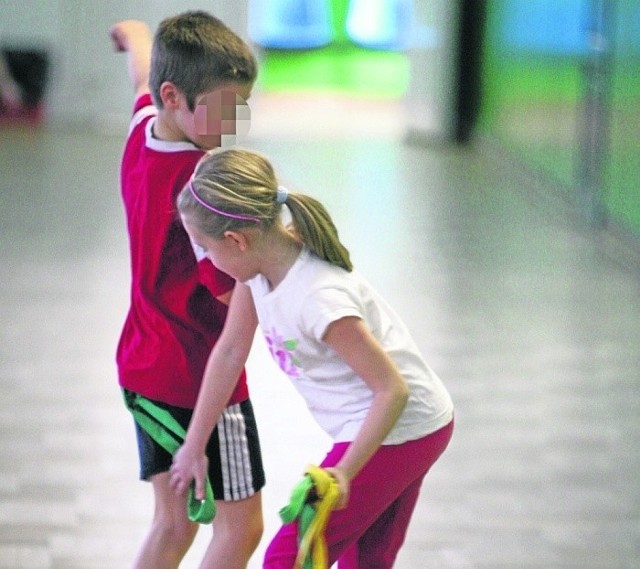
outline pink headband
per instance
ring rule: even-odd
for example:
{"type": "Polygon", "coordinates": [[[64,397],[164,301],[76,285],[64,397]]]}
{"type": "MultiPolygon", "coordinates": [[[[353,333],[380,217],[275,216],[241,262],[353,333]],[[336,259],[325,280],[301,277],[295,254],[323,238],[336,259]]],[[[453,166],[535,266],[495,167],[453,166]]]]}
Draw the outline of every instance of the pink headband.
{"type": "Polygon", "coordinates": [[[241,220],[250,221],[257,223],[260,223],[260,219],[258,217],[239,214],[235,214],[223,211],[216,208],[207,203],[203,200],[197,195],[193,186],[192,180],[190,180],[188,184],[189,189],[192,195],[197,202],[208,210],[225,217],[241,220]]]}

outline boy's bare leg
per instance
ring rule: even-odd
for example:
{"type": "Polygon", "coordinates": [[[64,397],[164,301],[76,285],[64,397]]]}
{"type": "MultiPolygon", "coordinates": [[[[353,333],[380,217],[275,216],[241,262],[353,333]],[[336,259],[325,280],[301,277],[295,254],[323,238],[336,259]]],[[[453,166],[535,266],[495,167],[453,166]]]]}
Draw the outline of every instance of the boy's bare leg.
{"type": "Polygon", "coordinates": [[[182,559],[193,542],[198,528],[197,524],[189,521],[186,515],[186,494],[178,497],[169,484],[169,472],[154,475],[151,479],[154,492],[155,508],[152,524],[134,564],[132,569],[177,569],[182,559]]]}
{"type": "Polygon", "coordinates": [[[217,513],[213,523],[213,536],[199,569],[246,569],[248,562],[258,545],[263,531],[263,522],[261,493],[259,492],[245,500],[234,502],[216,501],[217,513]]]}

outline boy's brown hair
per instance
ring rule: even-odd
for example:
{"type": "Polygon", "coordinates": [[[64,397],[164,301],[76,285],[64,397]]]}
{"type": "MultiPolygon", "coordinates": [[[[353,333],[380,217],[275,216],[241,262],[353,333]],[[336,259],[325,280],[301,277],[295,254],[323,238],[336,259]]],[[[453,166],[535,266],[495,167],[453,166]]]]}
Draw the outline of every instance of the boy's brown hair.
{"type": "Polygon", "coordinates": [[[217,18],[203,11],[190,11],[166,19],[161,22],[155,34],[153,43],[149,84],[154,103],[157,108],[163,107],[160,95],[160,87],[165,80],[171,82],[184,93],[190,110],[194,112],[197,96],[225,83],[249,84],[254,82],[257,76],[257,63],[254,55],[247,43],[217,18]]]}

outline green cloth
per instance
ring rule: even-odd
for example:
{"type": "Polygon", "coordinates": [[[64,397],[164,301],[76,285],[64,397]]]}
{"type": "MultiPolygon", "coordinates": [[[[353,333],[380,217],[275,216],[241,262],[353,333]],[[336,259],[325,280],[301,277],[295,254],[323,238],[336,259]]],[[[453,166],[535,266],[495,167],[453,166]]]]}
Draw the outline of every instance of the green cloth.
{"type": "Polygon", "coordinates": [[[325,470],[313,465],[308,465],[304,478],[295,487],[292,492],[289,504],[281,509],[279,513],[283,523],[291,523],[297,520],[298,524],[298,545],[299,549],[295,567],[305,569],[328,569],[328,551],[325,536],[325,530],[331,512],[339,499],[340,493],[336,480],[325,470]]]}
{"type": "MultiPolygon", "coordinates": [[[[172,455],[180,448],[184,441],[186,434],[184,429],[167,410],[163,409],[144,397],[134,393],[123,391],[125,404],[132,414],[137,423],[145,430],[154,441],[172,455]]],[[[205,500],[195,499],[194,492],[194,483],[190,485],[187,503],[187,513],[190,520],[203,524],[211,523],[216,513],[215,499],[209,478],[207,476],[205,490],[205,500]]]]}

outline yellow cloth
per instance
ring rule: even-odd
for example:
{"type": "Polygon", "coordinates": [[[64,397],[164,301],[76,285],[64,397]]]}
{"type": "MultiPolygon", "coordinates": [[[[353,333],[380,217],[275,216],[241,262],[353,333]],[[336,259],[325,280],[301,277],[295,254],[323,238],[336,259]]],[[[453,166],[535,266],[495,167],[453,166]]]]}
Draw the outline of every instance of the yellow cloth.
{"type": "Polygon", "coordinates": [[[299,547],[294,569],[328,569],[328,550],[325,535],[326,526],[331,512],[334,508],[340,496],[339,486],[335,478],[325,470],[319,467],[311,465],[307,467],[303,481],[297,485],[292,494],[291,501],[289,505],[281,510],[280,514],[285,524],[297,519],[299,530],[298,542],[299,547]],[[312,490],[315,490],[315,495],[310,495],[312,490]]]}

